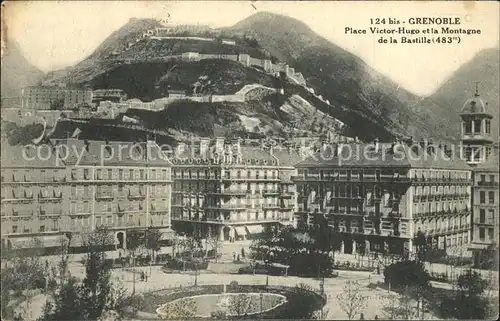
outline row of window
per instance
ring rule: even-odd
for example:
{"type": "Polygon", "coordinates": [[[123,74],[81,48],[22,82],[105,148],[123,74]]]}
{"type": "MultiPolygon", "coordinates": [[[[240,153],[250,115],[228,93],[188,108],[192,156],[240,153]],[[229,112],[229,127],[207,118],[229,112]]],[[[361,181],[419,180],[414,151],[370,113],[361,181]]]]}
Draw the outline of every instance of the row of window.
{"type": "MultiPolygon", "coordinates": [[[[98,180],[166,180],[170,180],[169,169],[151,169],[148,174],[148,171],[144,169],[113,169],[109,168],[107,169],[95,169],[95,179],[98,180]]],[[[79,169],[74,169],[74,167],[71,171],[71,175],[72,179],[82,179],[89,180],[93,179],[89,168],[79,169]]]]}
{"type": "Polygon", "coordinates": [[[490,190],[487,195],[485,191],[480,191],[479,196],[479,203],[482,204],[487,204],[485,203],[491,204],[495,204],[495,192],[490,190]],[[486,194],[488,197],[488,201],[487,203],[486,194]]]}
{"type": "Polygon", "coordinates": [[[479,240],[484,241],[494,241],[495,239],[495,237],[494,228],[488,228],[480,227],[479,230],[479,240]],[[485,237],[486,229],[488,232],[488,238],[485,237]]]}
{"type": "Polygon", "coordinates": [[[484,132],[484,133],[489,134],[491,133],[491,123],[490,119],[484,119],[484,128],[482,125],[483,119],[474,119],[476,120],[466,121],[462,122],[462,128],[464,135],[476,134],[480,134],[484,132]]]}
{"type": "Polygon", "coordinates": [[[479,223],[482,224],[495,224],[495,210],[493,209],[488,209],[488,215],[486,218],[486,209],[480,209],[479,212],[479,223]]]}

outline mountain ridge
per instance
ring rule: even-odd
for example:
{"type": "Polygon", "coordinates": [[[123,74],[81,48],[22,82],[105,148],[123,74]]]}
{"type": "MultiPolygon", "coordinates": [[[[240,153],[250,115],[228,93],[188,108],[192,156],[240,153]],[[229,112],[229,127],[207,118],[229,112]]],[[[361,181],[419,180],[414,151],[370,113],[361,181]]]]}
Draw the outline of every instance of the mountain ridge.
{"type": "Polygon", "coordinates": [[[459,113],[463,107],[465,101],[473,96],[475,92],[476,82],[478,86],[478,92],[482,100],[489,103],[487,111],[493,115],[492,130],[492,134],[497,142],[499,133],[498,127],[500,115],[500,97],[499,93],[500,83],[499,76],[500,50],[499,46],[482,50],[450,75],[435,92],[424,99],[429,100],[441,108],[435,111],[437,116],[448,120],[447,126],[449,131],[453,133],[455,137],[460,137],[460,121],[459,113]]]}
{"type": "Polygon", "coordinates": [[[24,87],[36,84],[44,76],[43,72],[28,61],[24,55],[19,44],[14,39],[8,39],[5,44],[4,53],[1,59],[1,85],[2,99],[9,98],[19,98],[21,94],[21,89],[24,87]]]}

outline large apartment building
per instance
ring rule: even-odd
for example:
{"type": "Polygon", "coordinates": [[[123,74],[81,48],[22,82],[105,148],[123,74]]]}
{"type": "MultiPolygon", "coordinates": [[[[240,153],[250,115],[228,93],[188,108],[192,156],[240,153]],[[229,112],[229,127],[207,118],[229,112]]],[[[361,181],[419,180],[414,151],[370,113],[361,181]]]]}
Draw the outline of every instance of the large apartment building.
{"type": "Polygon", "coordinates": [[[383,144],[377,142],[373,144],[351,143],[323,149],[311,158],[296,165],[299,175],[293,178],[297,185],[298,199],[298,209],[297,213],[298,225],[317,224],[319,218],[326,218],[328,225],[341,234],[342,241],[341,252],[348,253],[380,252],[385,251],[397,254],[414,251],[413,241],[418,231],[424,232],[429,243],[438,248],[462,247],[469,242],[471,207],[471,172],[467,164],[459,159],[448,161],[443,158],[451,153],[426,142],[410,146],[403,143],[383,144]]]}
{"type": "Polygon", "coordinates": [[[222,137],[212,140],[203,138],[188,145],[184,143],[179,144],[172,159],[174,166],[172,177],[174,181],[172,205],[172,222],[175,229],[180,232],[191,233],[197,230],[203,235],[210,234],[224,240],[252,237],[262,232],[265,224],[293,224],[295,205],[295,188],[291,178],[296,171],[293,165],[302,159],[298,150],[292,149],[279,149],[261,146],[249,146],[238,140],[227,143],[222,137]]]}
{"type": "Polygon", "coordinates": [[[22,108],[25,109],[44,110],[63,109],[75,109],[80,105],[92,103],[92,90],[88,89],[51,86],[30,86],[22,89],[22,108]]]}
{"type": "Polygon", "coordinates": [[[498,235],[499,231],[498,227],[499,195],[499,179],[498,146],[494,145],[491,128],[491,121],[493,117],[487,110],[488,105],[481,98],[476,87],[475,95],[465,102],[460,115],[462,119],[462,134],[461,138],[463,147],[462,153],[473,172],[473,202],[472,233],[472,242],[469,249],[473,252],[474,262],[476,266],[480,265],[482,253],[490,244],[494,243],[498,244],[498,235]]]}
{"type": "Polygon", "coordinates": [[[171,163],[154,142],[135,144],[128,142],[83,141],[72,139],[55,141],[51,144],[28,148],[14,147],[2,143],[1,194],[2,246],[8,248],[25,248],[30,246],[34,238],[42,241],[44,247],[56,247],[60,245],[61,237],[69,239],[72,247],[79,247],[83,245],[85,233],[90,232],[98,226],[106,226],[113,230],[117,247],[125,247],[127,230],[153,228],[160,229],[166,238],[170,236],[171,163]]]}

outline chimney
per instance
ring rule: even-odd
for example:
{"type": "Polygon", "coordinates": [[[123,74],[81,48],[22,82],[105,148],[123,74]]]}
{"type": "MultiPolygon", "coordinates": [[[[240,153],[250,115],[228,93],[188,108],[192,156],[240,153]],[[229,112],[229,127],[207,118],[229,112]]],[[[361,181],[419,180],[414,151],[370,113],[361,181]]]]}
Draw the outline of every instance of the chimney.
{"type": "Polygon", "coordinates": [[[449,149],[447,145],[444,145],[443,148],[444,148],[444,152],[447,157],[451,157],[452,155],[452,150],[450,147],[449,149]]]}
{"type": "Polygon", "coordinates": [[[241,138],[237,138],[234,142],[233,144],[233,148],[235,153],[240,154],[241,152],[241,146],[242,140],[241,138]]]}
{"type": "Polygon", "coordinates": [[[184,153],[186,145],[184,142],[180,142],[177,147],[176,150],[175,156],[176,154],[176,156],[180,156],[183,152],[184,153]]]}
{"type": "Polygon", "coordinates": [[[200,141],[200,157],[203,158],[208,158],[208,152],[210,144],[210,139],[208,138],[201,138],[200,141]]]}
{"type": "Polygon", "coordinates": [[[380,148],[379,138],[377,138],[379,137],[375,138],[375,153],[378,153],[380,148]]]}
{"type": "Polygon", "coordinates": [[[222,154],[224,150],[224,137],[217,137],[215,147],[216,153],[222,154]]]}

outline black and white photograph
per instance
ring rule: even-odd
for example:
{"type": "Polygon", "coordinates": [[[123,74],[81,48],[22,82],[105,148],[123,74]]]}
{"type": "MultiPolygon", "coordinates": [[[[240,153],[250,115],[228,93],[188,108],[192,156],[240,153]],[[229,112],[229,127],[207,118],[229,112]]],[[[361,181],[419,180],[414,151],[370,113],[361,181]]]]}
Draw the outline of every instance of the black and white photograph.
{"type": "Polygon", "coordinates": [[[488,1],[145,1],[4,1],[1,5],[1,321],[91,321],[289,319],[330,320],[497,320],[499,316],[499,231],[500,3],[488,1]]]}

